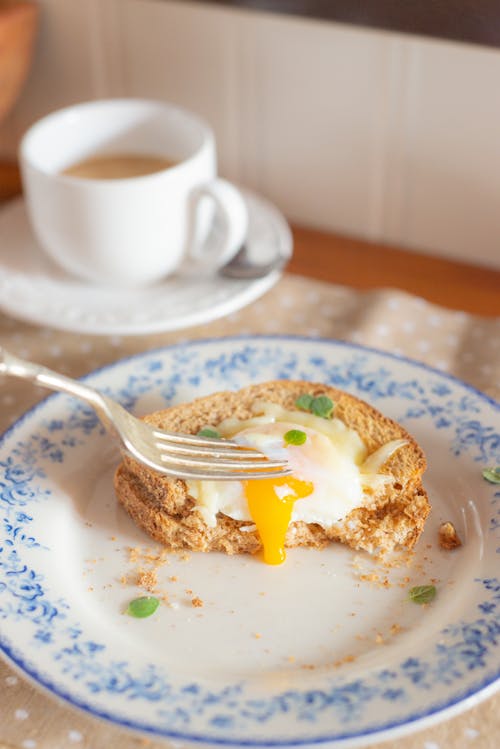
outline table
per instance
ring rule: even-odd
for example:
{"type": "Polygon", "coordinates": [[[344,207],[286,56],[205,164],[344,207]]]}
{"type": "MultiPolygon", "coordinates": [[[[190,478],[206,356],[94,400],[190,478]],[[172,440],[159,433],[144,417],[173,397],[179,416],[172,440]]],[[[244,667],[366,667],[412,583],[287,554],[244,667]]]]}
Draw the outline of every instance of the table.
{"type": "Polygon", "coordinates": [[[410,250],[295,226],[294,231],[295,252],[288,271],[308,277],[320,279],[362,290],[381,288],[391,288],[402,289],[443,307],[488,316],[500,315],[500,270],[474,265],[410,250]]]}
{"type": "MultiPolygon", "coordinates": [[[[246,333],[289,333],[340,338],[407,355],[455,375],[496,398],[500,397],[500,317],[500,272],[294,226],[295,254],[282,280],[260,300],[221,320],[174,333],[139,336],[77,336],[48,328],[29,325],[0,314],[0,341],[15,352],[76,377],[126,355],[188,338],[192,339],[246,333]]],[[[40,692],[0,662],[0,749],[11,747],[18,749],[104,749],[111,746],[132,749],[147,746],[158,749],[166,744],[140,739],[75,712],[40,692]]],[[[377,744],[378,749],[496,749],[500,725],[500,694],[456,717],[402,739],[377,744]]],[[[11,380],[0,383],[0,432],[45,394],[20,382],[11,380]]],[[[18,192],[14,179],[8,195],[18,192]]]]}

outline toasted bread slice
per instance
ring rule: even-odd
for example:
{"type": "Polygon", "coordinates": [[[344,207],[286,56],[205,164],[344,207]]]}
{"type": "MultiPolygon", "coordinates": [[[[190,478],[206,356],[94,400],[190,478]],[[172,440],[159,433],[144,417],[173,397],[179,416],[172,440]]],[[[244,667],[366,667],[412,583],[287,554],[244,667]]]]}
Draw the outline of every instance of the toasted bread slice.
{"type": "MultiPolygon", "coordinates": [[[[381,467],[380,473],[388,474],[392,479],[368,503],[356,508],[340,521],[327,528],[315,523],[290,522],[286,538],[286,547],[305,546],[320,548],[333,541],[338,541],[357,549],[363,549],[370,552],[412,548],[422,532],[430,507],[427,495],[422,485],[422,475],[426,467],[425,456],[415,440],[399,425],[356,397],[332,387],[301,381],[273,381],[247,387],[237,392],[221,392],[148,415],[145,419],[148,423],[167,430],[194,434],[207,425],[217,425],[227,418],[248,419],[255,415],[252,406],[258,401],[277,403],[289,410],[298,410],[295,404],[297,398],[305,393],[315,396],[326,395],[335,403],[335,416],[360,435],[370,454],[391,440],[405,439],[406,444],[395,452],[381,467]]],[[[197,508],[195,499],[190,495],[185,481],[164,476],[127,457],[116,471],[115,486],[118,499],[133,519],[148,535],[173,550],[221,551],[231,554],[257,551],[261,546],[259,535],[251,522],[236,520],[218,512],[215,528],[207,525],[197,508]]]]}

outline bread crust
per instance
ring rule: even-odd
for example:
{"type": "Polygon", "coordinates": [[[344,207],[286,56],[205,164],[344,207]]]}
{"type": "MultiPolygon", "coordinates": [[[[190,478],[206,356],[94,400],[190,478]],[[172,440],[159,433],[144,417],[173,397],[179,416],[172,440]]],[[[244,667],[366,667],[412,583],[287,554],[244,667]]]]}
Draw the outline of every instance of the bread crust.
{"type": "MultiPolygon", "coordinates": [[[[390,440],[403,439],[408,442],[388,459],[379,472],[391,474],[393,481],[367,505],[353,510],[341,521],[329,528],[293,521],[287,530],[286,547],[303,546],[321,548],[334,540],[368,552],[387,551],[399,548],[411,549],[419,538],[430,510],[430,504],[422,482],[427,460],[417,442],[399,425],[362,400],[330,386],[302,381],[272,381],[247,387],[241,390],[220,392],[150,414],[144,420],[150,424],[172,431],[194,434],[207,425],[215,426],[228,417],[247,419],[254,415],[252,405],[258,400],[277,403],[289,410],[296,410],[295,401],[301,394],[326,395],[335,403],[335,416],[359,433],[370,454],[390,440]]],[[[257,552],[261,547],[260,539],[251,522],[235,520],[219,512],[215,527],[209,527],[196,508],[196,502],[189,494],[185,480],[162,476],[127,456],[115,473],[115,490],[118,499],[135,522],[150,536],[172,550],[221,551],[229,554],[257,552]]]]}

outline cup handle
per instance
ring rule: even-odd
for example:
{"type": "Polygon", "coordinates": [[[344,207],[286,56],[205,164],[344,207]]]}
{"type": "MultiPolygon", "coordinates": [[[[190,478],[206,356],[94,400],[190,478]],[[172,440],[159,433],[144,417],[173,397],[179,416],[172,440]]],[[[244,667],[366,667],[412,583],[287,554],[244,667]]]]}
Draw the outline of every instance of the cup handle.
{"type": "Polygon", "coordinates": [[[219,177],[193,189],[189,196],[188,220],[189,224],[187,250],[187,259],[193,259],[199,263],[217,268],[228,262],[241,248],[246,238],[248,229],[248,213],[245,201],[240,191],[229,182],[219,177]],[[197,224],[201,200],[211,199],[215,205],[217,215],[221,225],[220,235],[213,241],[197,241],[197,224]]]}

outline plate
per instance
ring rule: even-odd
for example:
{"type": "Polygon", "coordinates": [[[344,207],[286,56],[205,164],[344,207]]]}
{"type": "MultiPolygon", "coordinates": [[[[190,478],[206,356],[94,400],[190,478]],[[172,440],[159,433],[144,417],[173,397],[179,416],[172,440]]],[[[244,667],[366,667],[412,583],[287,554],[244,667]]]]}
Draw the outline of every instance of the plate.
{"type": "MultiPolygon", "coordinates": [[[[0,244],[2,251],[0,262],[0,306],[6,313],[28,322],[80,333],[130,335],[165,332],[205,323],[229,314],[253,302],[271,288],[280,279],[282,267],[256,280],[225,278],[215,273],[194,277],[180,274],[145,288],[125,289],[102,287],[74,278],[58,267],[39,247],[32,233],[23,200],[18,200],[3,208],[0,214],[0,244]]],[[[286,220],[274,206],[262,198],[248,191],[242,191],[249,213],[249,232],[246,245],[250,257],[258,263],[266,264],[278,258],[285,264],[292,255],[292,236],[286,220]]]]}
{"type": "Polygon", "coordinates": [[[10,428],[0,443],[1,484],[0,577],[1,649],[9,661],[54,695],[94,715],[151,736],[214,745],[246,746],[361,745],[413,730],[468,708],[497,689],[500,666],[500,487],[483,480],[482,469],[500,463],[500,406],[465,384],[415,362],[341,342],[290,337],[249,337],[192,342],[142,354],[98,371],[85,379],[139,414],[208,393],[276,378],[315,380],[348,390],[404,424],[424,447],[430,461],[425,483],[434,507],[414,556],[393,559],[393,567],[337,544],[321,552],[305,549],[289,550],[286,564],[273,569],[255,557],[163,552],[132,524],[115,502],[111,480],[119,455],[90,409],[64,395],[51,396],[10,428]],[[149,619],[135,619],[123,613],[131,599],[143,593],[141,575],[151,572],[163,603],[149,619]],[[453,522],[464,544],[452,553],[439,548],[436,534],[441,521],[453,522]],[[411,586],[435,584],[438,596],[424,607],[408,600],[411,586]]]}

